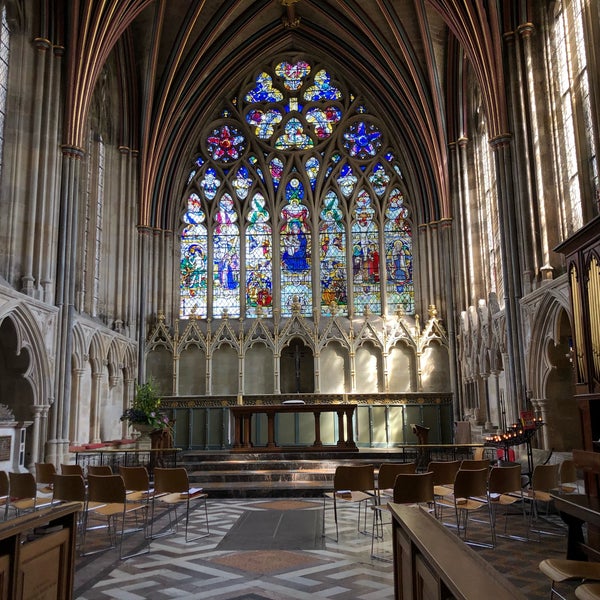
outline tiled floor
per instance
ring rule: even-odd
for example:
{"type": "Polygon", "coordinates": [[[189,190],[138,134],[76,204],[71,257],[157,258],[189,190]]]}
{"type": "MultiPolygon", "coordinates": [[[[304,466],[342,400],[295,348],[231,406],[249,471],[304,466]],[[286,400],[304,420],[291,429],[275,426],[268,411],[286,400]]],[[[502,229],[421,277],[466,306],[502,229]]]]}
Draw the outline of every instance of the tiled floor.
{"type": "MultiPolygon", "coordinates": [[[[235,540],[227,539],[226,550],[219,548],[219,544],[237,521],[248,512],[299,510],[322,511],[322,499],[237,499],[209,500],[208,506],[212,535],[186,545],[183,532],[153,540],[150,553],[123,561],[115,560],[115,550],[110,550],[94,556],[79,558],[76,566],[75,597],[80,600],[193,599],[228,600],[306,600],[313,599],[358,600],[393,599],[393,574],[390,562],[371,558],[370,519],[368,536],[357,532],[357,514],[355,509],[346,508],[339,512],[340,538],[338,544],[330,538],[334,533],[332,513],[327,512],[326,537],[311,548],[281,548],[279,543],[267,544],[239,540],[239,550],[235,540]]],[[[564,556],[566,541],[564,533],[558,536],[542,535],[540,541],[519,541],[499,538],[496,549],[475,549],[521,589],[527,597],[536,600],[548,597],[549,583],[537,568],[539,561],[548,556],[564,556]]],[[[469,527],[469,537],[477,541],[489,541],[489,525],[473,522],[469,527]]],[[[509,516],[510,531],[522,535],[527,532],[520,515],[509,516]]],[[[376,554],[391,558],[390,547],[391,536],[388,530],[385,540],[376,544],[376,554]]],[[[192,527],[200,526],[202,514],[199,510],[192,527]]],[[[447,524],[452,527],[451,513],[447,510],[447,524]]],[[[313,519],[319,534],[321,519],[313,519]]],[[[281,532],[272,533],[273,538],[282,539],[281,532]]],[[[160,521],[157,528],[166,527],[167,523],[160,521]]],[[[555,525],[561,522],[555,517],[551,519],[555,525]]],[[[499,530],[504,526],[499,520],[499,530]]],[[[313,522],[305,519],[301,523],[313,522]]]]}

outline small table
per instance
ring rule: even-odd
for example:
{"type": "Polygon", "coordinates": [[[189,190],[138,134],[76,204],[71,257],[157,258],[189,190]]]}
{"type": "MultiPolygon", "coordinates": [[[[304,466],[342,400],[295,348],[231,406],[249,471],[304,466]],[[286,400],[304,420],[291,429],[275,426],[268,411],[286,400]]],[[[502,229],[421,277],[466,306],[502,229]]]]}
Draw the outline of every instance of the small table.
{"type": "Polygon", "coordinates": [[[282,404],[280,405],[251,405],[231,406],[230,410],[234,421],[234,451],[254,451],[258,450],[276,452],[283,450],[275,441],[275,415],[281,413],[313,413],[314,419],[315,440],[312,445],[288,447],[284,450],[309,451],[337,450],[350,451],[359,451],[353,438],[352,419],[357,404],[282,404]],[[338,419],[338,439],[336,445],[323,445],[320,436],[320,417],[323,412],[336,412],[338,419]],[[251,419],[254,414],[267,414],[267,446],[256,447],[251,444],[251,419]]]}
{"type": "Polygon", "coordinates": [[[600,561],[600,548],[585,541],[582,524],[587,523],[596,527],[600,527],[600,499],[586,494],[572,494],[552,493],[551,496],[562,520],[568,525],[567,553],[567,559],[580,560],[588,560],[592,558],[600,561]]]}

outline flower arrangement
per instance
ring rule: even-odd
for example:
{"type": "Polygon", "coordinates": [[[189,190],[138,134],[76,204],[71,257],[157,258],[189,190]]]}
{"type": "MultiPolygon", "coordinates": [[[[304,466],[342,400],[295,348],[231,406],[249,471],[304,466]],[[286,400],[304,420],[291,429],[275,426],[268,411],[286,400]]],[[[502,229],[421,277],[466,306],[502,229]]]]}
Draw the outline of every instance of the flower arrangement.
{"type": "Polygon", "coordinates": [[[131,426],[140,425],[149,425],[157,429],[163,429],[169,426],[169,419],[159,411],[161,400],[155,389],[152,380],[140,385],[136,385],[136,395],[132,407],[126,409],[120,418],[121,421],[127,421],[131,426]]]}

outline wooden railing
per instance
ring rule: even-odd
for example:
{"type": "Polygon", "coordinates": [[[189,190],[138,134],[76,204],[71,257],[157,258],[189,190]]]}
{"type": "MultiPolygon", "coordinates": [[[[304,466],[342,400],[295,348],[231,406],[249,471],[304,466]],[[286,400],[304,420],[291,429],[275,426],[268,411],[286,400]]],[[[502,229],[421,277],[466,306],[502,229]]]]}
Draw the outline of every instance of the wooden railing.
{"type": "Polygon", "coordinates": [[[429,513],[418,507],[402,505],[391,503],[390,508],[392,513],[395,599],[434,600],[443,600],[450,598],[457,600],[489,599],[500,600],[525,600],[525,596],[514,586],[471,548],[429,513]]]}
{"type": "MultiPolygon", "coordinates": [[[[453,444],[453,418],[452,396],[448,394],[300,394],[295,395],[227,396],[193,396],[163,397],[162,407],[174,422],[174,445],[186,449],[230,449],[234,443],[234,424],[229,408],[235,406],[279,405],[286,400],[302,400],[307,404],[334,404],[352,403],[357,405],[352,424],[353,438],[359,448],[395,448],[410,444],[416,444],[418,440],[412,430],[412,424],[418,424],[429,428],[428,444],[453,444]]],[[[277,439],[286,446],[309,445],[314,441],[314,427],[312,414],[277,415],[275,423],[277,439]]],[[[336,415],[331,414],[321,422],[322,444],[335,444],[340,436],[336,415]]],[[[253,443],[259,446],[267,445],[268,437],[268,423],[266,415],[259,416],[253,420],[251,435],[253,443]]]]}

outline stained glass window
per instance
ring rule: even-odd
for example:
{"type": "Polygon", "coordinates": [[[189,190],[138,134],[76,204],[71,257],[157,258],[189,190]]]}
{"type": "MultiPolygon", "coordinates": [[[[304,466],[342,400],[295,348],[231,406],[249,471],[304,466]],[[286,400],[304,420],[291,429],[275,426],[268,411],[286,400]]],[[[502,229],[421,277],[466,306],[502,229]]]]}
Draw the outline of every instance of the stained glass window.
{"type": "Polygon", "coordinates": [[[239,92],[224,99],[215,121],[207,124],[189,171],[181,249],[181,317],[273,317],[277,308],[283,318],[297,313],[310,317],[317,306],[324,316],[392,312],[401,306],[406,313],[414,312],[411,207],[402,193],[402,175],[381,120],[371,110],[366,100],[347,88],[328,68],[304,59],[285,57],[260,70],[239,85],[239,92]]]}

